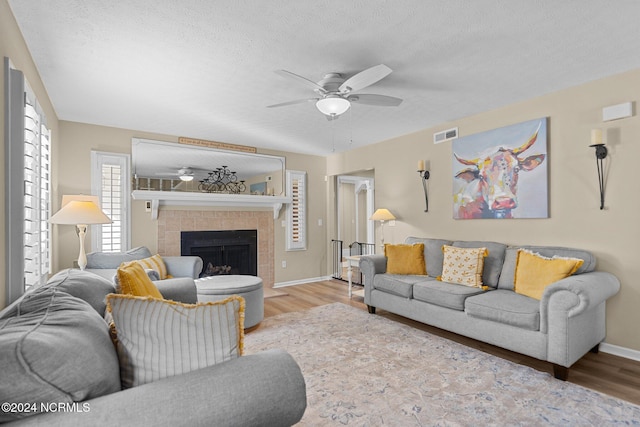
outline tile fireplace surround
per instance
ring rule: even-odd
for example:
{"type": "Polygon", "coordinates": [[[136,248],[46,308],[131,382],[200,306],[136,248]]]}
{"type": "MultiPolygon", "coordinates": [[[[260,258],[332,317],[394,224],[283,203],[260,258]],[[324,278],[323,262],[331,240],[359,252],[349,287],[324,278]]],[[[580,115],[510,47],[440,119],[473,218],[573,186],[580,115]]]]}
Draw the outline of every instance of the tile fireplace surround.
{"type": "Polygon", "coordinates": [[[180,256],[180,231],[237,230],[254,229],[258,230],[258,276],[261,277],[266,288],[273,288],[275,279],[274,274],[274,223],[272,211],[209,211],[187,210],[163,210],[159,211],[157,224],[158,246],[158,253],[167,256],[180,256]]]}

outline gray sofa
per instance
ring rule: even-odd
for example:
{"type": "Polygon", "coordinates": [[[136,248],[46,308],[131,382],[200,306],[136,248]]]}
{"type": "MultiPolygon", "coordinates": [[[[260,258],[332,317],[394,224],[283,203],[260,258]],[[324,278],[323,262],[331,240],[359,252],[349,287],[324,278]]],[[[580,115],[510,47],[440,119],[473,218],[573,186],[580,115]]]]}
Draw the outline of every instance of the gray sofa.
{"type": "MultiPolygon", "coordinates": [[[[177,300],[186,303],[197,303],[197,292],[194,280],[198,278],[203,268],[203,262],[201,258],[196,256],[162,256],[168,272],[173,278],[153,281],[165,299],[177,300]]],[[[148,248],[142,246],[123,252],[110,253],[102,252],[95,252],[87,254],[87,266],[85,271],[91,272],[114,282],[117,269],[122,263],[147,258],[152,255],[148,248]]]]}
{"type": "Polygon", "coordinates": [[[273,350],[245,356],[205,368],[163,379],[121,391],[118,357],[109,335],[109,327],[103,318],[106,295],[115,291],[112,282],[87,271],[64,270],[50,279],[46,285],[30,290],[18,300],[0,312],[0,401],[6,405],[0,413],[0,421],[9,425],[74,426],[142,426],[161,425],[226,426],[289,426],[300,421],[306,407],[306,386],[298,365],[289,354],[281,350],[273,350]]]}
{"type": "Polygon", "coordinates": [[[502,243],[479,241],[452,241],[440,239],[408,237],[405,244],[423,243],[428,276],[386,274],[387,258],[383,255],[362,256],[360,266],[365,279],[365,301],[371,314],[378,308],[427,324],[552,363],[556,378],[566,380],[569,367],[590,350],[595,352],[605,337],[605,312],[606,300],[618,292],[620,285],[618,279],[612,274],[595,270],[596,258],[585,250],[543,246],[508,246],[502,243]],[[517,252],[520,247],[548,257],[558,256],[584,259],[583,265],[571,276],[556,282],[546,288],[540,301],[514,292],[514,280],[517,252]],[[443,256],[442,245],[465,247],[486,247],[488,251],[482,278],[488,290],[441,282],[435,278],[442,274],[443,256]]]}

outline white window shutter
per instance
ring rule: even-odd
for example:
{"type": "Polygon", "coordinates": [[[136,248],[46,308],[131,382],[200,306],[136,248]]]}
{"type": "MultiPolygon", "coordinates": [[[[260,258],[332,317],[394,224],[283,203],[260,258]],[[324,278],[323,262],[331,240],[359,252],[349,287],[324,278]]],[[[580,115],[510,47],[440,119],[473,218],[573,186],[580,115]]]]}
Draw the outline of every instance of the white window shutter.
{"type": "Polygon", "coordinates": [[[130,156],[125,154],[91,151],[92,194],[97,195],[100,202],[100,206],[104,213],[113,221],[109,224],[94,225],[92,229],[92,238],[91,245],[92,251],[109,252],[122,252],[130,248],[130,196],[131,190],[130,167],[130,156]]]}
{"type": "Polygon", "coordinates": [[[286,171],[287,194],[292,197],[292,203],[288,205],[286,223],[286,251],[306,250],[306,238],[307,232],[306,227],[307,223],[306,210],[307,195],[306,182],[306,172],[298,171],[286,171]]]}

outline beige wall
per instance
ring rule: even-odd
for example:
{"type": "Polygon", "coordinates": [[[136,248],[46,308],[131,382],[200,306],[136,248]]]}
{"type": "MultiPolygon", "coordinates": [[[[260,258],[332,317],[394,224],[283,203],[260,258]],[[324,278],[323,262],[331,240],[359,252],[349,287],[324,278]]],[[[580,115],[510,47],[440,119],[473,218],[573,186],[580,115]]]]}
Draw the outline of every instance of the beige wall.
{"type": "MultiPolygon", "coordinates": [[[[4,71],[4,57],[8,57],[15,68],[23,72],[42,107],[47,118],[47,124],[52,133],[52,157],[54,161],[57,157],[58,137],[58,120],[39,75],[26,46],[16,22],[6,0],[0,0],[0,58],[3,62],[0,68],[0,137],[3,141],[3,145],[0,151],[0,163],[2,171],[0,175],[0,222],[2,226],[0,230],[0,273],[0,309],[5,306],[5,291],[6,287],[5,270],[5,238],[6,234],[5,213],[5,129],[4,116],[5,112],[4,71]]],[[[53,166],[53,181],[55,185],[57,167],[54,162],[53,166]]]]}
{"type": "MultiPolygon", "coordinates": [[[[309,196],[308,207],[309,220],[308,251],[285,252],[285,229],[280,225],[285,216],[285,209],[281,210],[279,218],[274,222],[275,238],[275,283],[293,281],[326,275],[326,238],[325,227],[317,226],[317,219],[324,219],[326,209],[324,197],[315,197],[325,193],[324,181],[325,159],[321,157],[278,152],[264,152],[260,149],[260,153],[285,156],[287,169],[307,171],[309,196]],[[287,261],[287,268],[281,268],[282,261],[287,261]]],[[[61,141],[57,193],[59,199],[64,194],[89,194],[91,190],[90,152],[93,150],[131,154],[131,139],[135,137],[172,142],[177,142],[178,137],[71,122],[60,121],[60,137],[61,141]]],[[[157,221],[151,219],[150,214],[144,211],[144,201],[133,201],[131,210],[132,224],[132,247],[143,245],[149,247],[152,252],[157,251],[157,221]]],[[[59,237],[54,243],[54,251],[58,254],[59,260],[56,270],[70,267],[77,258],[77,239],[73,227],[59,226],[59,237]]],[[[87,236],[86,246],[90,248],[91,234],[87,236]]],[[[185,207],[178,207],[170,209],[185,209],[185,207]]]]}
{"type": "Polygon", "coordinates": [[[640,120],[639,116],[606,123],[601,120],[602,107],[640,99],[640,69],[624,74],[600,80],[450,123],[349,152],[331,156],[328,160],[328,175],[335,175],[374,167],[376,180],[376,206],[389,207],[398,219],[396,227],[385,227],[385,241],[399,243],[410,235],[472,240],[492,240],[513,244],[561,245],[591,250],[598,258],[598,269],[615,273],[622,283],[621,291],[607,303],[607,343],[640,350],[640,334],[635,330],[640,319],[640,265],[638,261],[640,238],[639,212],[640,202],[634,175],[640,158],[640,120]],[[548,154],[550,219],[479,220],[452,220],[452,151],[450,143],[432,144],[432,133],[457,125],[461,136],[467,135],[541,117],[549,117],[549,135],[548,154]],[[589,147],[591,128],[602,128],[609,151],[607,170],[605,211],[599,210],[599,196],[594,149],[589,147]],[[416,171],[418,158],[430,161],[431,178],[428,183],[430,206],[429,213],[424,213],[424,195],[416,171]]]}

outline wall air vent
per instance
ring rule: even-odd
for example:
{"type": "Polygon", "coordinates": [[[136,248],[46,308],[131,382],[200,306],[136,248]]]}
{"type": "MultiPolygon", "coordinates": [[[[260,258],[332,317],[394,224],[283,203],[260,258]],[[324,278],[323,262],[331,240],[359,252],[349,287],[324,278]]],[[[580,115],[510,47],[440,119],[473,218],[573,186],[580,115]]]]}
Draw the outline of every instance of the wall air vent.
{"type": "Polygon", "coordinates": [[[434,144],[437,144],[448,140],[455,139],[458,137],[458,128],[456,127],[457,128],[453,128],[436,133],[435,132],[433,138],[434,140],[434,144]]]}

